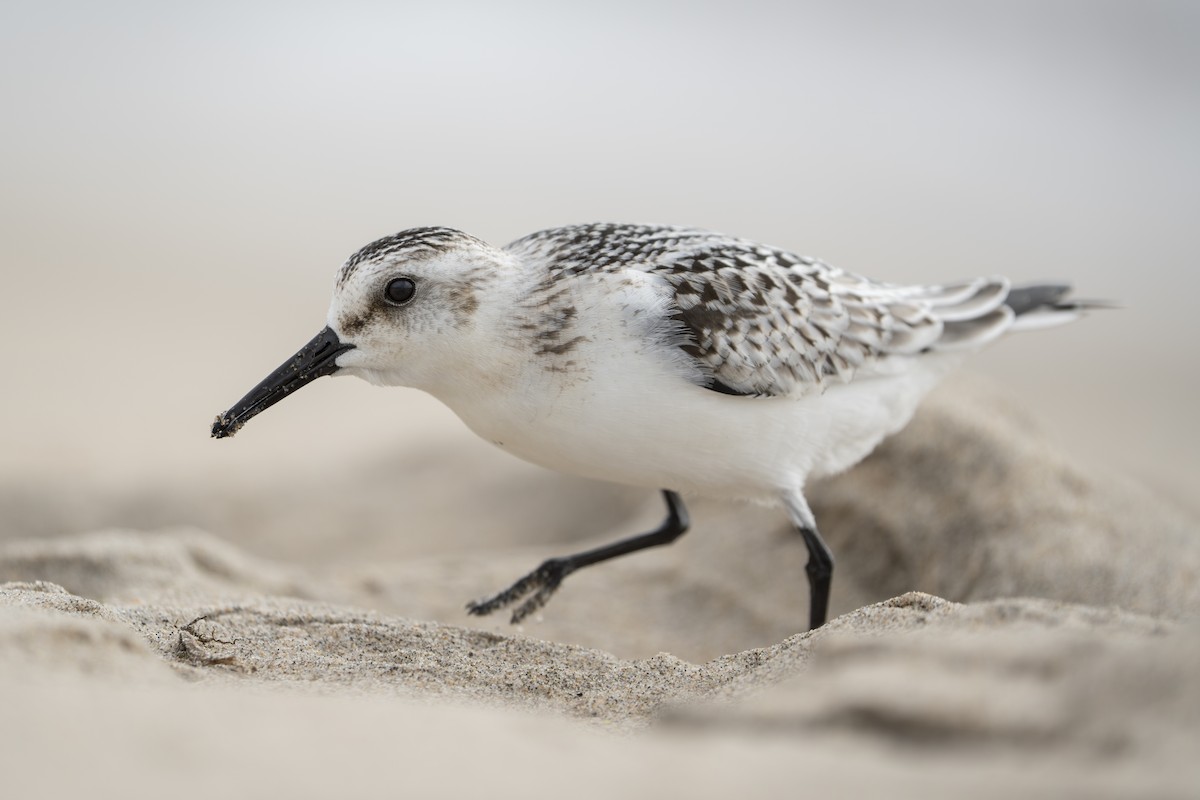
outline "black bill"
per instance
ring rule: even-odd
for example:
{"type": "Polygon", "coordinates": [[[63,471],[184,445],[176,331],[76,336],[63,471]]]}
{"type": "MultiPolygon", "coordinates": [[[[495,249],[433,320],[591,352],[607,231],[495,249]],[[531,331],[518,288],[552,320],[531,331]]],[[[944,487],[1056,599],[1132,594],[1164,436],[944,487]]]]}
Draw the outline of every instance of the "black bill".
{"type": "Polygon", "coordinates": [[[251,418],[278,402],[291,393],[318,378],[336,372],[339,368],[336,363],[337,356],[345,351],[353,349],[355,345],[342,343],[330,328],[326,327],[304,346],[290,359],[275,370],[230,409],[216,418],[210,431],[213,438],[231,437],[251,418]]]}

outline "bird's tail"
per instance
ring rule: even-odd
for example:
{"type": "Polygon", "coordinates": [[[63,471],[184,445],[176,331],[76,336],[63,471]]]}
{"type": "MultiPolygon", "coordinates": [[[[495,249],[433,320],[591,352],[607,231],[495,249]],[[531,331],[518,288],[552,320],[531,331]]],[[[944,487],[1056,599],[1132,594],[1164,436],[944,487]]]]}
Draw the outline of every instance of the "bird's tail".
{"type": "Polygon", "coordinates": [[[1116,307],[1110,302],[1068,298],[1071,288],[1069,284],[1035,284],[1010,289],[1003,303],[1013,311],[1016,318],[1009,329],[1014,331],[1032,330],[1060,325],[1076,320],[1087,310],[1116,307]]]}

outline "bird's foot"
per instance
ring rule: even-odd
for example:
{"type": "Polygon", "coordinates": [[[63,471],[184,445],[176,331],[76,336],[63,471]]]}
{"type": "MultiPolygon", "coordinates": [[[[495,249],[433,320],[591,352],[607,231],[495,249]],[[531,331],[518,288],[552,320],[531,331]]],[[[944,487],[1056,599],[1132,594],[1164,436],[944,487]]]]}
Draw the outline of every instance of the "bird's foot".
{"type": "Polygon", "coordinates": [[[545,605],[567,575],[574,569],[574,565],[567,559],[553,558],[544,562],[537,568],[514,583],[507,589],[487,599],[468,602],[467,609],[469,614],[479,616],[486,615],[526,598],[523,602],[514,609],[510,620],[510,624],[517,624],[545,605]]]}

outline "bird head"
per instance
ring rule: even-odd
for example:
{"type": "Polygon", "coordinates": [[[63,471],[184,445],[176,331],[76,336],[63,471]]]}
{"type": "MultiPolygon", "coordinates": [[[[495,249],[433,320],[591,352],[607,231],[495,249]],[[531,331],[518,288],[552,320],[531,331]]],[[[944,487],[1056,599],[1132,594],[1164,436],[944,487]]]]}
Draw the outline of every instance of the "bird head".
{"type": "Polygon", "coordinates": [[[502,313],[507,301],[492,291],[503,285],[497,278],[511,262],[506,254],[467,234],[448,228],[415,228],[372,242],[352,255],[339,270],[325,328],[215,421],[210,432],[215,439],[234,435],[247,421],[317,378],[334,374],[353,374],[380,385],[406,385],[433,391],[466,359],[477,357],[476,334],[481,313],[502,313]]]}

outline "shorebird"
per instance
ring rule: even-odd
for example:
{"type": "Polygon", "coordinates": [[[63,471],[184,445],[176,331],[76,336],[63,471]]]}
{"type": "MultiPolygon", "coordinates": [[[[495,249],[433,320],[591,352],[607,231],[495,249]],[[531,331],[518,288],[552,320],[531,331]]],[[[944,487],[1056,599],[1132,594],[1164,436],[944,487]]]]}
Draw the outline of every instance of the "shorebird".
{"type": "Polygon", "coordinates": [[[325,328],[213,423],[212,437],[231,437],[251,418],[316,378],[333,374],[358,376],[378,385],[415,387],[438,397],[484,440],[533,463],[582,476],[661,490],[669,515],[657,529],[595,549],[547,560],[507,589],[466,606],[476,616],[514,605],[513,624],[542,607],[569,574],[583,567],[678,539],[690,525],[680,491],[782,505],[807,547],[811,629],[825,623],[834,561],[802,492],[808,479],[849,469],[910,420],[921,397],[966,356],[1007,332],[1069,322],[1094,304],[1068,299],[1069,286],[1050,283],[1014,288],[1004,277],[985,277],[932,286],[885,284],[764,244],[686,227],[618,224],[586,224],[543,230],[499,249],[458,230],[441,227],[412,228],[365,245],[340,266],[325,328]]]}

